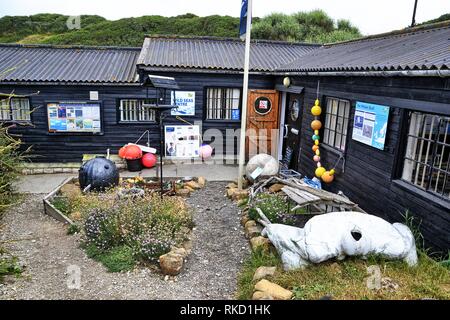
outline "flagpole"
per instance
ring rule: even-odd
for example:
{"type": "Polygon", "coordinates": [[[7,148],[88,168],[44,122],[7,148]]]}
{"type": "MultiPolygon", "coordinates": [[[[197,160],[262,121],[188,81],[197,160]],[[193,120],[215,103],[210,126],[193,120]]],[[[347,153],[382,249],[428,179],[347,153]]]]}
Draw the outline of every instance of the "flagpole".
{"type": "Polygon", "coordinates": [[[245,159],[246,143],[246,132],[247,110],[248,91],[249,75],[250,48],[251,33],[252,11],[252,0],[248,0],[248,4],[246,26],[245,49],[244,73],[243,86],[243,98],[242,105],[241,124],[240,141],[239,162],[238,185],[238,189],[242,190],[243,185],[244,167],[245,159]]]}

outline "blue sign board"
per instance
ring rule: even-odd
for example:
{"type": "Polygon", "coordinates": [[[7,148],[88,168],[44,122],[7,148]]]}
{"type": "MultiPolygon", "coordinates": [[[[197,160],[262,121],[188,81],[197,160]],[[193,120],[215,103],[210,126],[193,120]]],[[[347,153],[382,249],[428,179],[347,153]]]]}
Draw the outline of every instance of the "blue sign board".
{"type": "Polygon", "coordinates": [[[232,114],[231,116],[232,120],[240,120],[240,110],[238,109],[234,109],[232,110],[232,114]]]}
{"type": "Polygon", "coordinates": [[[390,107],[369,103],[361,102],[357,102],[355,112],[352,139],[371,146],[381,150],[384,150],[386,136],[387,130],[390,107]]]}

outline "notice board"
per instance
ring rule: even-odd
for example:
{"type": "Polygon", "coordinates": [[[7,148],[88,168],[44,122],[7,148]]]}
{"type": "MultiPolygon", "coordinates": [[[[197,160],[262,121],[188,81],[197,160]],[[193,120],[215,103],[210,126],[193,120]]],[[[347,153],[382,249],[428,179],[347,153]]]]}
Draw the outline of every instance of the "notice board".
{"type": "Polygon", "coordinates": [[[390,107],[386,106],[362,102],[356,102],[352,139],[371,146],[381,150],[384,150],[386,136],[389,116],[390,107]]]}
{"type": "Polygon", "coordinates": [[[48,127],[49,132],[76,133],[98,133],[102,132],[100,105],[99,103],[66,102],[47,103],[48,127]]]}
{"type": "Polygon", "coordinates": [[[165,153],[167,157],[182,158],[191,158],[199,156],[200,140],[200,129],[198,125],[166,125],[165,128],[165,153]]]}

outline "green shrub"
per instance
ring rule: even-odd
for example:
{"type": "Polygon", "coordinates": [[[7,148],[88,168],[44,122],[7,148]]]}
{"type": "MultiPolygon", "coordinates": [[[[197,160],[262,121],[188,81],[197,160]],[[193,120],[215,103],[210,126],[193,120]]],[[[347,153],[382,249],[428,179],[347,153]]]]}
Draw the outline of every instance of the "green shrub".
{"type": "Polygon", "coordinates": [[[269,220],[273,223],[281,223],[283,220],[283,216],[287,213],[289,209],[287,200],[283,197],[279,195],[275,194],[271,194],[259,193],[251,204],[251,208],[249,210],[249,217],[253,220],[260,219],[258,212],[256,211],[256,207],[260,208],[269,220]]]}
{"type": "MultiPolygon", "coordinates": [[[[18,166],[21,160],[23,160],[23,155],[19,151],[21,141],[13,138],[8,134],[8,130],[0,124],[0,215],[13,201],[13,183],[16,179],[18,174],[18,166]]],[[[0,106],[2,105],[2,101],[0,99],[0,106]]]]}
{"type": "Polygon", "coordinates": [[[119,272],[132,270],[135,267],[136,263],[133,253],[133,249],[125,245],[115,247],[109,250],[105,251],[100,250],[93,244],[89,244],[85,249],[87,256],[103,264],[107,268],[109,272],[119,272]]]}
{"type": "Polygon", "coordinates": [[[52,205],[63,214],[67,215],[69,214],[71,210],[70,203],[68,199],[64,197],[55,197],[52,202],[52,205]]]}
{"type": "MultiPolygon", "coordinates": [[[[118,247],[126,246],[131,249],[134,259],[155,262],[162,255],[170,251],[172,246],[179,245],[185,240],[193,225],[192,216],[185,203],[182,199],[175,197],[166,197],[162,200],[157,196],[147,196],[142,198],[117,200],[113,202],[106,201],[98,208],[90,208],[86,214],[82,212],[81,216],[86,216],[84,223],[84,232],[88,248],[92,251],[92,247],[96,248],[98,252],[107,253],[118,247]]],[[[110,190],[106,194],[88,195],[79,196],[88,198],[95,197],[112,198],[107,196],[114,194],[117,190],[110,190]]],[[[84,205],[78,205],[87,201],[74,200],[79,204],[73,206],[78,210],[80,207],[89,208],[84,205]]]]}

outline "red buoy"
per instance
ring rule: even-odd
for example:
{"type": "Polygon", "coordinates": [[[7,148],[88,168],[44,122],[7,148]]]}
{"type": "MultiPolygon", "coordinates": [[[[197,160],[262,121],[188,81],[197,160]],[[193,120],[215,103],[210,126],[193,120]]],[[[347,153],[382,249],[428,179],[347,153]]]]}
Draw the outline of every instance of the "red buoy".
{"type": "Polygon", "coordinates": [[[121,154],[123,154],[123,158],[130,160],[140,159],[142,156],[142,151],[138,146],[134,145],[128,145],[124,147],[125,149],[125,151],[121,154]]]}
{"type": "Polygon", "coordinates": [[[153,154],[152,153],[148,153],[143,156],[141,161],[142,161],[143,166],[147,168],[151,168],[155,166],[157,161],[157,157],[153,154]]]}

